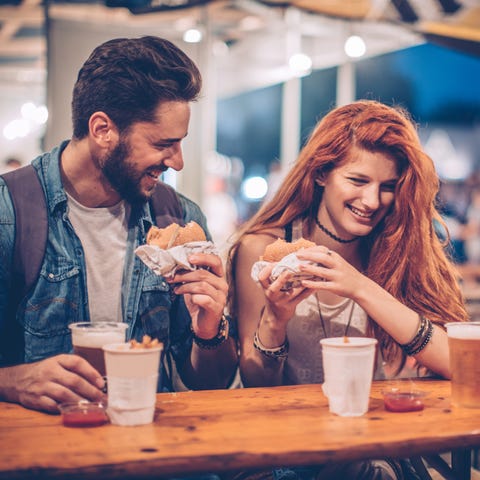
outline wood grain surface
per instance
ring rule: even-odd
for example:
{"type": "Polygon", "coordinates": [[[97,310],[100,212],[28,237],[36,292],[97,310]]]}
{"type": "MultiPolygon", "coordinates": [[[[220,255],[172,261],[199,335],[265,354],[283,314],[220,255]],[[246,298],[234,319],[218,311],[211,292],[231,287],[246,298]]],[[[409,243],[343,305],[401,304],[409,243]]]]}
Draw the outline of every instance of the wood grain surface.
{"type": "Polygon", "coordinates": [[[108,425],[92,428],[64,428],[59,416],[28,410],[18,405],[0,402],[0,478],[79,478],[157,478],[205,472],[215,472],[286,465],[301,465],[388,456],[408,456],[468,447],[480,446],[480,409],[463,409],[450,407],[450,381],[418,380],[415,385],[428,392],[424,411],[393,413],[385,411],[381,390],[393,382],[373,382],[369,411],[365,416],[353,418],[339,417],[330,413],[320,385],[309,385],[157,394],[155,422],[146,426],[127,427],[108,425]]]}

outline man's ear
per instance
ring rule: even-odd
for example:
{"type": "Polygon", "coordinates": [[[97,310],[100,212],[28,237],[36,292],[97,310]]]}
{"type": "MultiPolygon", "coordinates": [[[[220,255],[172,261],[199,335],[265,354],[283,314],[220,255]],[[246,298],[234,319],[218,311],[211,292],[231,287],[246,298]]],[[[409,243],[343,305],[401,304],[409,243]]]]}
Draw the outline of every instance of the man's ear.
{"type": "Polygon", "coordinates": [[[91,139],[97,143],[102,148],[110,149],[112,145],[116,145],[118,138],[118,130],[116,126],[109,116],[103,112],[94,112],[89,119],[89,132],[91,139]]]}

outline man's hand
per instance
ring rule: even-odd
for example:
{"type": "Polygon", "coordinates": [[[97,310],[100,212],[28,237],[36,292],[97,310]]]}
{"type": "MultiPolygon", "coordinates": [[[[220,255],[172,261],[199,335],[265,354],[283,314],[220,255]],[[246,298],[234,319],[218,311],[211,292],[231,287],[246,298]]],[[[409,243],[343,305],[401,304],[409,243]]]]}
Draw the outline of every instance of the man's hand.
{"type": "Polygon", "coordinates": [[[10,367],[0,368],[0,396],[9,401],[19,403],[28,408],[54,413],[58,412],[57,404],[67,402],[74,402],[84,399],[97,402],[103,398],[102,388],[104,387],[104,381],[100,374],[84,359],[76,355],[62,354],[38,362],[10,367]]]}
{"type": "Polygon", "coordinates": [[[218,333],[219,323],[226,304],[228,286],[224,276],[224,271],[222,262],[219,256],[211,254],[194,254],[189,257],[189,261],[194,265],[201,267],[193,271],[181,271],[168,281],[175,284],[174,292],[179,295],[184,295],[186,305],[191,315],[193,328],[196,335],[201,338],[208,339],[215,337],[218,333]]]}

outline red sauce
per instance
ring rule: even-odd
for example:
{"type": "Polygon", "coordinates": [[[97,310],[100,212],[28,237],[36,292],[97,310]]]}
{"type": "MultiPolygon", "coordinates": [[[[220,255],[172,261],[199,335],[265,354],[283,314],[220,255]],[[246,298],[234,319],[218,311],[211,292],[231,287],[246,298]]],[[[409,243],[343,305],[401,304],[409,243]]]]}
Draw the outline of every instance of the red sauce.
{"type": "Polygon", "coordinates": [[[78,410],[80,411],[64,412],[63,415],[63,424],[68,427],[94,427],[102,425],[107,423],[108,419],[106,413],[102,411],[98,411],[78,410]]]}
{"type": "Polygon", "coordinates": [[[387,411],[396,412],[401,412],[420,411],[424,409],[424,405],[421,399],[417,396],[409,392],[398,392],[396,393],[389,393],[384,395],[384,406],[387,411]]]}

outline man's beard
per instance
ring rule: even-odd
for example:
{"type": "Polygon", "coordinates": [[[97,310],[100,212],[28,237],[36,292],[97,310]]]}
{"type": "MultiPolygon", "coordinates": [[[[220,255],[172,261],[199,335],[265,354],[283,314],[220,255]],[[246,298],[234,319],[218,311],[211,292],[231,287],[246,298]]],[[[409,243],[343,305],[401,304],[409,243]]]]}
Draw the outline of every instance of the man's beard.
{"type": "Polygon", "coordinates": [[[132,204],[147,202],[150,196],[144,194],[141,189],[141,182],[143,174],[137,171],[133,164],[129,163],[128,159],[130,152],[128,143],[121,139],[113,151],[105,158],[103,163],[102,172],[112,186],[119,194],[123,199],[132,204]]]}

